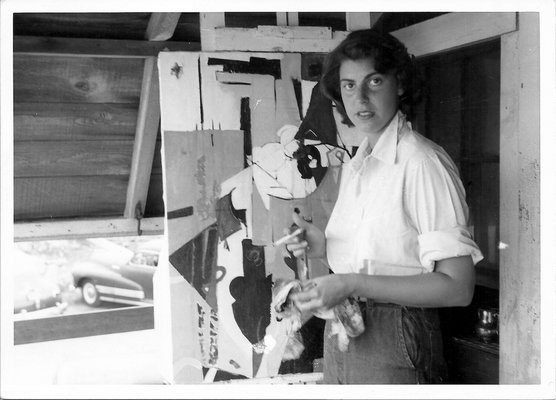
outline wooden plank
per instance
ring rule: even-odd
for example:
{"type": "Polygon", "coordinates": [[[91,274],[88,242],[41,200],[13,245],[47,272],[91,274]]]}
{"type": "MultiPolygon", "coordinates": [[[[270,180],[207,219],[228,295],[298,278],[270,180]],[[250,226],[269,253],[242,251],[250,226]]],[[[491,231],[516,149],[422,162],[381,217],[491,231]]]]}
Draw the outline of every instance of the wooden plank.
{"type": "Polygon", "coordinates": [[[22,320],[14,322],[14,344],[17,345],[47,341],[100,335],[150,329],[154,329],[154,314],[152,305],[139,306],[69,315],[59,315],[54,317],[22,320]]]}
{"type": "Polygon", "coordinates": [[[279,26],[286,26],[288,25],[288,21],[287,12],[277,12],[276,15],[276,25],[279,26]]]}
{"type": "Polygon", "coordinates": [[[201,51],[212,51],[217,49],[217,44],[215,40],[215,27],[225,27],[225,16],[224,12],[210,12],[208,13],[200,13],[199,21],[200,25],[201,39],[201,51]]]}
{"type": "Polygon", "coordinates": [[[49,57],[18,55],[14,55],[14,102],[75,102],[98,103],[139,103],[143,68],[143,59],[120,59],[76,57],[49,57]]]}
{"type": "MultiPolygon", "coordinates": [[[[348,32],[332,32],[332,37],[330,40],[310,39],[301,39],[282,37],[270,37],[260,34],[257,28],[217,28],[214,29],[214,47],[212,50],[222,51],[226,50],[233,51],[261,51],[284,52],[327,52],[331,50],[335,47],[347,36],[348,32]]],[[[295,30],[301,27],[290,27],[289,30],[295,30]]]]}
{"type": "Polygon", "coordinates": [[[140,204],[142,214],[145,209],[150,178],[160,118],[159,86],[158,77],[158,71],[156,63],[156,58],[152,57],[145,60],[145,64],[137,124],[131,166],[124,217],[132,219],[135,215],[136,205],[140,204]]]}
{"type": "Polygon", "coordinates": [[[137,104],[79,103],[14,103],[14,140],[19,141],[49,140],[53,141],[66,140],[78,141],[83,140],[112,140],[133,139],[137,120],[137,104]]]}
{"type": "Polygon", "coordinates": [[[162,131],[191,131],[201,127],[201,96],[199,78],[199,53],[161,53],[158,58],[159,84],[160,91],[165,94],[160,98],[161,116],[161,127],[162,131]]]}
{"type": "Polygon", "coordinates": [[[538,13],[520,13],[519,31],[502,37],[501,48],[501,89],[500,190],[500,241],[504,244],[500,257],[500,384],[539,384],[541,376],[540,295],[540,175],[539,167],[540,152],[540,103],[539,18],[538,13]]]}
{"type": "MultiPolygon", "coordinates": [[[[62,239],[74,239],[85,238],[135,236],[137,235],[137,221],[134,219],[126,219],[122,218],[108,219],[103,218],[89,219],[80,218],[75,220],[42,221],[38,222],[18,222],[14,224],[14,241],[28,241],[62,239]]],[[[143,235],[160,235],[164,234],[164,217],[157,217],[155,218],[145,218],[141,220],[141,229],[143,235]]]]}
{"type": "Polygon", "coordinates": [[[257,26],[256,34],[267,37],[290,39],[304,39],[327,40],[332,40],[332,30],[328,27],[312,27],[304,26],[300,27],[268,26],[257,26]]]}
{"type": "Polygon", "coordinates": [[[272,377],[244,379],[235,379],[224,381],[219,381],[213,383],[215,384],[263,384],[267,385],[274,384],[315,384],[323,380],[323,372],[313,372],[311,373],[289,374],[284,374],[272,377]]]}
{"type": "Polygon", "coordinates": [[[297,12],[287,12],[287,25],[290,26],[299,26],[299,16],[297,12]]]}
{"type": "Polygon", "coordinates": [[[371,27],[371,13],[367,12],[346,12],[346,27],[347,31],[352,31],[364,29],[367,29],[371,27]]]}
{"type": "Polygon", "coordinates": [[[34,36],[14,36],[13,43],[13,48],[14,54],[25,55],[57,56],[90,57],[131,58],[142,58],[156,56],[163,51],[200,51],[200,43],[192,42],[174,41],[162,42],[135,40],[101,39],[83,38],[46,37],[34,36]]]}
{"type": "Polygon", "coordinates": [[[54,177],[108,175],[129,175],[132,158],[133,141],[129,140],[103,142],[99,141],[78,141],[74,142],[36,141],[14,142],[14,174],[15,178],[30,177],[54,177]]]}
{"type": "Polygon", "coordinates": [[[164,41],[170,39],[173,35],[180,17],[181,13],[159,13],[155,12],[151,14],[151,15],[145,36],[146,39],[150,41],[164,41]]]}
{"type": "Polygon", "coordinates": [[[277,12],[276,15],[276,25],[279,26],[297,26],[299,25],[299,21],[298,14],[297,12],[277,12]]]}
{"type": "MultiPolygon", "coordinates": [[[[142,41],[151,13],[147,12],[108,12],[100,13],[83,11],[78,13],[72,12],[63,13],[57,12],[46,12],[45,8],[43,12],[37,13],[18,12],[13,15],[14,27],[14,35],[33,35],[46,36],[85,37],[107,37],[122,38],[142,41]]],[[[49,11],[55,11],[51,7],[49,11]]]]}
{"type": "Polygon", "coordinates": [[[128,179],[127,175],[115,176],[65,177],[39,178],[14,178],[14,221],[18,221],[57,218],[91,218],[96,217],[119,216],[123,214],[128,179]]]}
{"type": "Polygon", "coordinates": [[[466,12],[464,13],[450,13],[392,32],[392,34],[405,44],[409,52],[417,57],[451,49],[476,42],[498,37],[503,34],[517,30],[517,18],[515,12],[466,12]]]}

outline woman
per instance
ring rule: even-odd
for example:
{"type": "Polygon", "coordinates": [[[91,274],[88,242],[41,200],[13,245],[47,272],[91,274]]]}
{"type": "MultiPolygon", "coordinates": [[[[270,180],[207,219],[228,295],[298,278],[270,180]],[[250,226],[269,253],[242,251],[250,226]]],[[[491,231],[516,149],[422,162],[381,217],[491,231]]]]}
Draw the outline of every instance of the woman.
{"type": "Polygon", "coordinates": [[[285,247],[297,257],[307,256],[326,259],[333,274],[306,281],[303,291],[292,297],[301,311],[314,311],[335,306],[351,295],[360,300],[366,328],[362,335],[351,339],[347,352],[340,351],[335,340],[329,338],[330,323],[325,330],[324,357],[324,382],[329,383],[442,383],[445,378],[441,336],[436,307],[468,306],[473,296],[475,277],[474,266],[482,256],[467,227],[468,213],[464,190],[454,163],[442,148],[414,131],[405,114],[410,112],[415,92],[415,66],[404,45],[392,36],[371,29],[351,33],[325,60],[321,84],[325,95],[330,98],[343,117],[343,123],[354,127],[364,138],[352,160],[344,167],[338,199],[324,233],[294,213],[293,221],[305,231],[304,240],[295,237],[285,247]]]}

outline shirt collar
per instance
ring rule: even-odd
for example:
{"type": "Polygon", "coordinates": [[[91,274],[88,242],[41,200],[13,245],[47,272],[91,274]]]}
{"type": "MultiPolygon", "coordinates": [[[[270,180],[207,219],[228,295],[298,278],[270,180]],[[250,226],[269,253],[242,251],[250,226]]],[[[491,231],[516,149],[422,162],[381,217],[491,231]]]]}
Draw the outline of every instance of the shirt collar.
{"type": "Polygon", "coordinates": [[[380,136],[374,148],[371,149],[367,136],[363,141],[359,147],[351,163],[353,169],[357,172],[359,172],[363,165],[364,160],[369,156],[371,156],[387,164],[392,165],[395,163],[398,139],[398,132],[406,125],[405,115],[400,111],[392,118],[392,119],[384,131],[380,136]]]}

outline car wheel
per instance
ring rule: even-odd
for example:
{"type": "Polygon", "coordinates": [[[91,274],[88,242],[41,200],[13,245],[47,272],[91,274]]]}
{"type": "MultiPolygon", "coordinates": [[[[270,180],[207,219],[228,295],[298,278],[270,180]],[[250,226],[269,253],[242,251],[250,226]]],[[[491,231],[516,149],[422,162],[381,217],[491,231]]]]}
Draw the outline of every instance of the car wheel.
{"type": "Polygon", "coordinates": [[[87,305],[92,306],[98,306],[100,303],[100,296],[98,291],[96,287],[93,282],[88,280],[83,283],[82,288],[82,296],[83,300],[87,305]]]}

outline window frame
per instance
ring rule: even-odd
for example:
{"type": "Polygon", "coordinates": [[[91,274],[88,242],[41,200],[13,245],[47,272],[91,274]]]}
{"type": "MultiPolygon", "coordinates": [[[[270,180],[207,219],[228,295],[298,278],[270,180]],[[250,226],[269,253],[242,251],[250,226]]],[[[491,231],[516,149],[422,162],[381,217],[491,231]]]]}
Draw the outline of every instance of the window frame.
{"type": "MultiPolygon", "coordinates": [[[[80,314],[62,315],[21,320],[15,320],[12,313],[14,345],[42,342],[47,341],[143,330],[154,329],[154,305],[143,305],[95,311],[80,314]]],[[[115,219],[100,219],[42,222],[14,223],[14,242],[52,240],[138,236],[138,222],[133,219],[119,218],[115,219]]],[[[145,218],[141,220],[141,235],[164,235],[164,222],[162,217],[158,218],[145,218]]]]}

